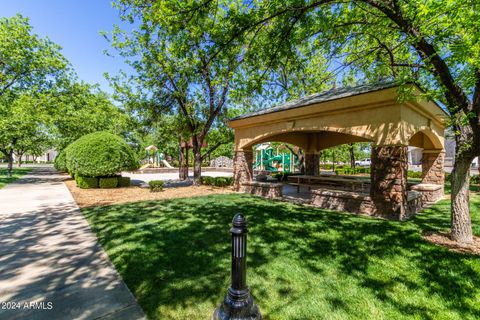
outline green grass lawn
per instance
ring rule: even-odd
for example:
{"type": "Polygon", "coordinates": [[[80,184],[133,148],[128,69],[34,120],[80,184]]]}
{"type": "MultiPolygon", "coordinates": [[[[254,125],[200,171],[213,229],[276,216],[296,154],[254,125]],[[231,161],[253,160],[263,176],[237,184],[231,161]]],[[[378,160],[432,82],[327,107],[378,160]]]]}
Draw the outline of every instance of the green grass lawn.
{"type": "MultiPolygon", "coordinates": [[[[394,319],[405,318],[428,319],[480,319],[480,257],[453,253],[422,240],[421,233],[426,230],[449,230],[449,201],[443,201],[407,222],[387,221],[265,200],[245,195],[232,194],[165,201],[156,201],[92,208],[83,210],[115,266],[147,314],[152,319],[209,319],[215,307],[222,301],[229,283],[230,240],[229,227],[233,215],[238,212],[246,213],[250,226],[248,256],[248,283],[266,319],[394,319]]],[[[480,195],[475,194],[471,202],[475,233],[480,235],[480,195]]]]}
{"type": "Polygon", "coordinates": [[[7,174],[7,169],[5,168],[0,168],[0,189],[4,187],[6,185],[14,181],[23,175],[31,171],[31,169],[29,168],[14,168],[12,173],[12,177],[8,177],[7,174]]]}

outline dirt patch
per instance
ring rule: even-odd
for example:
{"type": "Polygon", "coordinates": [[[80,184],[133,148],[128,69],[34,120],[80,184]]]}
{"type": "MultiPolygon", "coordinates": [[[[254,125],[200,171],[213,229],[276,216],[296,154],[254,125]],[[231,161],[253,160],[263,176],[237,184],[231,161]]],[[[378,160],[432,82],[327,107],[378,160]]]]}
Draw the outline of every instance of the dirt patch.
{"type": "Polygon", "coordinates": [[[153,200],[161,200],[178,198],[202,196],[214,194],[225,194],[233,192],[232,188],[220,188],[208,186],[192,186],[165,188],[164,191],[158,192],[150,192],[148,188],[143,188],[136,186],[132,186],[123,188],[105,189],[82,189],[77,187],[75,182],[72,178],[65,181],[65,182],[72,195],[79,207],[83,208],[116,204],[140,201],[153,200]]]}
{"type": "Polygon", "coordinates": [[[474,236],[473,243],[471,244],[459,244],[454,241],[450,238],[450,234],[441,232],[436,232],[428,231],[430,232],[425,232],[422,236],[423,239],[436,245],[444,247],[451,251],[460,253],[476,255],[480,255],[480,238],[474,236]]]}

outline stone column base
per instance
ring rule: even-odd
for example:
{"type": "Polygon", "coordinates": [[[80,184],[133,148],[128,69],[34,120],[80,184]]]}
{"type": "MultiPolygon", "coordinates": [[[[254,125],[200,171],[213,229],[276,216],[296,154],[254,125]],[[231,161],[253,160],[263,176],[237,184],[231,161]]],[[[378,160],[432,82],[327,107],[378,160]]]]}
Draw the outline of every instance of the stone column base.
{"type": "Polygon", "coordinates": [[[422,158],[422,183],[431,184],[444,185],[445,181],[444,164],[445,152],[436,150],[424,150],[422,158]]]}
{"type": "Polygon", "coordinates": [[[406,146],[380,146],[372,148],[371,183],[371,197],[374,204],[374,215],[390,219],[401,220],[406,219],[408,215],[407,210],[407,180],[408,154],[406,146]]]}
{"type": "Polygon", "coordinates": [[[233,184],[234,190],[239,191],[241,186],[244,182],[249,182],[253,180],[253,152],[250,150],[246,151],[244,150],[235,151],[234,157],[233,180],[233,184]]]}

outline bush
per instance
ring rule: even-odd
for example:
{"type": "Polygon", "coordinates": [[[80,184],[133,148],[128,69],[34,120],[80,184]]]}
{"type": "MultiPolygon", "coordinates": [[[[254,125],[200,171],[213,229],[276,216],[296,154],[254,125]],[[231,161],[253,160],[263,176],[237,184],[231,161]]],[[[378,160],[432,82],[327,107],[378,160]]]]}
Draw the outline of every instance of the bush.
{"type": "Polygon", "coordinates": [[[61,172],[67,172],[66,157],[66,149],[64,149],[57,155],[54,161],[54,165],[55,169],[61,172]]]}
{"type": "Polygon", "coordinates": [[[130,177],[125,177],[119,176],[118,179],[118,187],[129,187],[131,183],[131,181],[130,177]]]}
{"type": "Polygon", "coordinates": [[[214,179],[214,186],[219,187],[223,187],[227,186],[227,182],[225,178],[223,177],[218,177],[214,179]]]}
{"type": "Polygon", "coordinates": [[[113,188],[117,187],[118,183],[118,177],[101,177],[103,178],[99,178],[99,187],[102,188],[113,188]]]}
{"type": "Polygon", "coordinates": [[[124,170],[133,170],[138,168],[138,162],[132,149],[122,138],[106,132],[96,132],[81,137],[70,145],[66,153],[66,166],[69,172],[85,176],[96,177],[105,176],[103,177],[113,176],[124,170]]]}
{"type": "Polygon", "coordinates": [[[226,177],[225,179],[227,183],[228,187],[229,186],[233,185],[233,177],[226,177]]]}
{"type": "Polygon", "coordinates": [[[410,178],[422,178],[422,172],[420,171],[408,171],[407,175],[409,179],[410,178]]]}
{"type": "Polygon", "coordinates": [[[79,188],[85,189],[94,188],[98,188],[99,184],[98,183],[98,178],[92,177],[87,177],[79,175],[76,175],[75,178],[76,183],[79,188]]]}
{"type": "Polygon", "coordinates": [[[153,180],[148,183],[151,192],[158,192],[163,190],[164,185],[164,181],[160,180],[153,180]]]}
{"type": "Polygon", "coordinates": [[[210,176],[202,176],[201,179],[201,184],[211,186],[209,185],[214,185],[214,180],[216,179],[210,176]]]}

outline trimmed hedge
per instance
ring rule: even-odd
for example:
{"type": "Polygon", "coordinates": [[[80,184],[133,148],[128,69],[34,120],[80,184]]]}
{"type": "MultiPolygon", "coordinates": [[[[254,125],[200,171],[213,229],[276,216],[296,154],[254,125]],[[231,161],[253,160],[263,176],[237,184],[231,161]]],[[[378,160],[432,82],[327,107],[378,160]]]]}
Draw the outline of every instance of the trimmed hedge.
{"type": "Polygon", "coordinates": [[[233,185],[233,178],[231,177],[216,177],[206,176],[202,176],[201,179],[201,184],[204,185],[220,187],[224,187],[228,186],[233,185]]]}
{"type": "Polygon", "coordinates": [[[79,175],[76,175],[75,178],[76,183],[78,187],[83,189],[94,188],[98,188],[99,186],[98,178],[94,177],[87,177],[79,175]]]}
{"type": "Polygon", "coordinates": [[[133,170],[138,168],[138,162],[132,149],[122,138],[107,132],[96,132],[81,137],[70,145],[66,153],[66,166],[68,171],[82,176],[97,177],[103,177],[114,176],[118,173],[124,170],[133,170]]]}
{"type": "Polygon", "coordinates": [[[66,149],[64,149],[57,155],[54,161],[54,165],[55,169],[61,172],[66,172],[68,171],[66,163],[66,149]]]}
{"type": "Polygon", "coordinates": [[[118,187],[129,187],[131,183],[131,181],[130,177],[125,177],[119,176],[118,179],[118,187]]]}
{"type": "Polygon", "coordinates": [[[113,188],[117,187],[118,183],[118,177],[103,177],[99,178],[99,187],[102,188],[113,188]]]}
{"type": "Polygon", "coordinates": [[[153,180],[148,182],[149,186],[151,192],[158,192],[163,190],[164,185],[164,181],[162,180],[153,180]]]}

